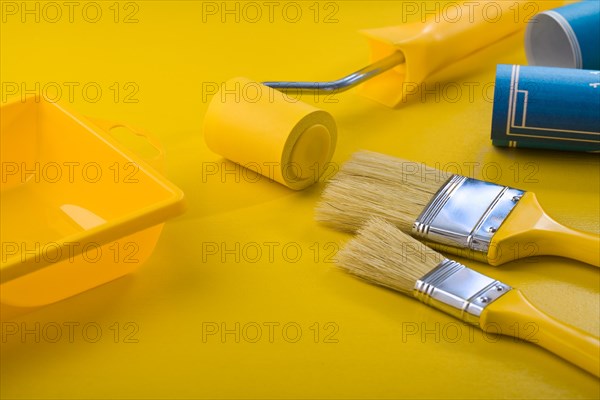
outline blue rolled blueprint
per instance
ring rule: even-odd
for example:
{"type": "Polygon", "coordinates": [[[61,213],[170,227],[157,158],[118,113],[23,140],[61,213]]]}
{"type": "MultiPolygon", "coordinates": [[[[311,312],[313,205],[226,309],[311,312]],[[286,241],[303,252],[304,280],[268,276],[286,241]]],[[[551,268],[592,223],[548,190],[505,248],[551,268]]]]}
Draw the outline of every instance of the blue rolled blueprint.
{"type": "Polygon", "coordinates": [[[529,22],[526,30],[525,41],[525,46],[529,65],[548,66],[596,70],[600,69],[600,0],[588,0],[570,4],[559,8],[542,12],[534,16],[529,22]]]}
{"type": "Polygon", "coordinates": [[[497,146],[538,148],[594,152],[600,151],[600,71],[563,68],[508,65],[498,65],[496,73],[491,136],[493,144],[497,146]]]}

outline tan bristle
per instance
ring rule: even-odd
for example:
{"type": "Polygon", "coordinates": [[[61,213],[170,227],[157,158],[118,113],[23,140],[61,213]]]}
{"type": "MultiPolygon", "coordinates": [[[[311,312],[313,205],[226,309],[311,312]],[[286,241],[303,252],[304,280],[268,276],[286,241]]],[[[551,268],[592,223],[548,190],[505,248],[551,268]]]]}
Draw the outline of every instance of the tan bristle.
{"type": "Polygon", "coordinates": [[[446,181],[451,174],[429,167],[422,163],[413,162],[373,152],[361,151],[356,153],[346,162],[324,190],[322,198],[316,209],[316,220],[340,230],[355,231],[370,217],[375,216],[381,217],[393,223],[405,232],[410,232],[414,222],[438,190],[446,181]]]}
{"type": "Polygon", "coordinates": [[[340,267],[357,276],[370,282],[399,291],[406,294],[410,294],[415,286],[415,282],[441,263],[445,257],[404,233],[390,223],[378,218],[374,218],[369,220],[358,232],[356,237],[350,241],[346,245],[337,255],[337,262],[340,267]]]}

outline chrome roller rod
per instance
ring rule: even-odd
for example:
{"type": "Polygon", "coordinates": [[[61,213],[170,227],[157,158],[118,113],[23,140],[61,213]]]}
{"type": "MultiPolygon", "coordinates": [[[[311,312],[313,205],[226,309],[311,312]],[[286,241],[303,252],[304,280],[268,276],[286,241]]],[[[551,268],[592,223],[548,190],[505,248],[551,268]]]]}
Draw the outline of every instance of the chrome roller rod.
{"type": "Polygon", "coordinates": [[[279,81],[267,82],[263,82],[264,85],[284,92],[294,90],[307,90],[316,93],[322,93],[341,92],[349,89],[400,64],[404,63],[405,59],[403,53],[397,51],[386,57],[351,74],[347,76],[334,81],[324,82],[279,81]]]}

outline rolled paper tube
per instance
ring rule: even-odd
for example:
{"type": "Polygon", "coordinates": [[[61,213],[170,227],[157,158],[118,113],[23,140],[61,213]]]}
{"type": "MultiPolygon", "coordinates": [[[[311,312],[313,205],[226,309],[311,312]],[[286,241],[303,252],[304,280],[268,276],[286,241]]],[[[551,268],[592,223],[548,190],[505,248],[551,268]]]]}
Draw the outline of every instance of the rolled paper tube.
{"type": "Polygon", "coordinates": [[[204,136],[209,149],[224,157],[295,190],[303,189],[316,182],[326,168],[334,152],[337,136],[337,129],[333,117],[328,113],[300,101],[294,97],[245,78],[235,78],[224,83],[220,91],[215,94],[209,105],[204,122],[204,136]]]}
{"type": "Polygon", "coordinates": [[[527,27],[525,39],[525,48],[529,65],[587,69],[596,70],[600,69],[600,2],[596,0],[589,0],[571,4],[563,7],[539,13],[530,20],[527,27]]]}
{"type": "Polygon", "coordinates": [[[494,145],[499,146],[539,148],[594,152],[600,151],[600,71],[561,68],[508,65],[498,65],[496,74],[491,137],[494,145]]]}

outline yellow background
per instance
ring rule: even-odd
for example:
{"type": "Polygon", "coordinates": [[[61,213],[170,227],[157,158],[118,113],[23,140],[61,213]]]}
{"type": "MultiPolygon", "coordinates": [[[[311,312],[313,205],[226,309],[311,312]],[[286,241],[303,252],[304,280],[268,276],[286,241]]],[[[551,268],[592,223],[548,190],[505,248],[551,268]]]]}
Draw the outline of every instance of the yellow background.
{"type": "MultiPolygon", "coordinates": [[[[88,2],[80,2],[70,23],[67,13],[53,23],[54,14],[36,16],[2,14],[0,81],[44,87],[49,82],[97,83],[104,91],[99,101],[91,102],[77,90],[71,100],[64,91],[61,102],[85,115],[126,122],[142,127],[159,137],[166,151],[167,176],[187,194],[188,212],[167,224],[152,258],[136,273],[61,302],[24,314],[12,320],[26,327],[94,323],[102,328],[102,338],[91,344],[77,327],[72,344],[65,336],[55,344],[43,339],[11,337],[1,343],[1,398],[569,398],[599,398],[598,380],[534,345],[489,337],[413,300],[361,282],[337,270],[329,256],[350,237],[315,224],[312,213],[324,183],[298,193],[264,179],[252,183],[244,173],[206,148],[200,131],[209,98],[202,89],[237,76],[263,80],[333,79],[367,64],[369,48],[358,30],[418,20],[421,14],[407,16],[400,1],[297,2],[303,16],[294,24],[281,15],[286,2],[278,2],[271,22],[265,12],[256,24],[245,3],[237,3],[241,14],[221,16],[222,2],[213,2],[219,13],[205,15],[200,1],[136,1],[117,4],[101,1],[102,18],[96,23],[86,22],[81,11],[88,2]],[[203,336],[203,329],[224,324],[228,330],[240,326],[239,344],[233,334],[203,336]],[[294,328],[286,338],[281,331],[284,325],[301,327],[303,335],[293,344],[294,328]],[[124,102],[127,83],[134,83],[136,103],[124,102]],[[222,171],[238,171],[223,175],[206,175],[206,167],[216,165],[222,171]],[[255,323],[262,327],[262,336],[253,344],[255,323]],[[116,81],[122,89],[117,98],[110,88],[116,81]],[[268,323],[275,324],[272,344],[269,340],[268,323]],[[407,336],[407,329],[417,327],[420,333],[407,336]],[[130,344],[124,337],[137,327],[130,344]],[[137,22],[123,20],[134,11],[137,22]],[[205,251],[216,244],[217,254],[205,251]],[[120,334],[115,343],[114,326],[120,334]]],[[[360,96],[355,90],[326,99],[307,96],[304,100],[333,113],[339,128],[339,142],[333,161],[339,164],[357,149],[374,150],[438,166],[477,164],[475,178],[489,178],[501,171],[495,181],[535,192],[544,208],[561,223],[598,233],[600,216],[600,168],[598,155],[493,148],[489,137],[495,64],[526,64],[521,35],[492,48],[477,60],[468,60],[439,78],[442,84],[393,111],[360,96]],[[463,91],[455,102],[457,86],[463,91]]],[[[537,305],[557,317],[599,335],[599,274],[596,268],[558,258],[539,257],[494,268],[467,260],[465,264],[521,289],[537,305]]],[[[46,3],[26,2],[29,7],[43,10],[46,3]]]]}

